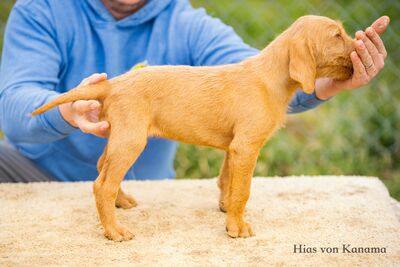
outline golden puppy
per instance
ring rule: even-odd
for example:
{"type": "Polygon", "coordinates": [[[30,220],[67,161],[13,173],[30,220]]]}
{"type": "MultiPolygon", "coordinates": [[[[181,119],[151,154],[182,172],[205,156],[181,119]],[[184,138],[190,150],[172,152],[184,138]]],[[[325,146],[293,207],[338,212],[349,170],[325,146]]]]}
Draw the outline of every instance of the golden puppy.
{"type": "Polygon", "coordinates": [[[149,136],[156,136],[194,144],[210,146],[224,150],[226,154],[219,178],[220,196],[220,208],[227,212],[226,229],[230,237],[247,237],[253,235],[251,227],[244,219],[244,209],[249,196],[252,175],[260,149],[271,136],[284,122],[289,102],[299,87],[306,93],[313,93],[316,77],[330,77],[336,79],[348,79],[352,74],[352,65],[349,54],[354,50],[354,41],[348,36],[340,23],[325,17],[315,16],[306,16],[300,18],[289,28],[279,36],[258,55],[237,64],[209,67],[167,66],[150,67],[129,72],[113,79],[96,84],[78,87],[35,110],[31,115],[37,115],[63,103],[79,100],[96,99],[102,103],[102,112],[101,117],[109,122],[111,126],[108,144],[98,162],[99,175],[94,184],[94,193],[97,207],[106,237],[116,241],[133,239],[130,231],[118,223],[115,213],[115,205],[130,208],[135,204],[134,199],[121,190],[120,185],[126,173],[144,149],[149,136]]]}

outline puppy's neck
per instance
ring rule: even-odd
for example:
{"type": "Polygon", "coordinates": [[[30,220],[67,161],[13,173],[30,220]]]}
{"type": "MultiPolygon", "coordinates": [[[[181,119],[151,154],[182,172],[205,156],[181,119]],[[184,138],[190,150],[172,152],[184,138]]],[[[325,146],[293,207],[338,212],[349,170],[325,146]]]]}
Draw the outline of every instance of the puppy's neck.
{"type": "Polygon", "coordinates": [[[251,68],[258,78],[258,79],[262,80],[265,85],[265,90],[267,90],[269,95],[274,98],[274,100],[286,107],[287,107],[290,101],[298,88],[298,83],[291,79],[289,72],[289,44],[282,35],[281,35],[268,45],[265,49],[261,51],[259,55],[252,57],[242,63],[246,65],[246,68],[251,68]]]}

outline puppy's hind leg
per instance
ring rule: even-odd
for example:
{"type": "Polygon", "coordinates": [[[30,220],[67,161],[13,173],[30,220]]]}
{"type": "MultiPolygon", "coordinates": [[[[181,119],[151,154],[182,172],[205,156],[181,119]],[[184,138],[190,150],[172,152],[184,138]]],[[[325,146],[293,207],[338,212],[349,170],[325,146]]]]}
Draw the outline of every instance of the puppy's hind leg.
{"type": "Polygon", "coordinates": [[[120,186],[116,200],[115,204],[117,208],[128,209],[132,208],[137,206],[137,203],[133,196],[130,195],[124,192],[120,186]]]}
{"type": "Polygon", "coordinates": [[[140,155],[146,145],[147,139],[146,125],[138,125],[132,126],[112,124],[111,132],[106,154],[104,157],[104,162],[99,176],[94,184],[94,192],[96,200],[96,204],[100,219],[104,229],[104,233],[106,237],[112,240],[117,241],[129,240],[133,238],[133,234],[123,226],[119,224],[116,218],[115,209],[116,200],[120,189],[120,184],[128,170],[140,155]],[[135,129],[136,132],[132,132],[131,129],[135,129]]]}
{"type": "MultiPolygon", "coordinates": [[[[129,209],[137,206],[137,203],[135,199],[130,195],[124,192],[120,186],[116,200],[115,205],[118,208],[129,209]]],[[[107,153],[107,149],[108,145],[106,145],[106,146],[103,153],[100,157],[97,164],[97,168],[99,173],[101,173],[106,155],[107,153]]]]}

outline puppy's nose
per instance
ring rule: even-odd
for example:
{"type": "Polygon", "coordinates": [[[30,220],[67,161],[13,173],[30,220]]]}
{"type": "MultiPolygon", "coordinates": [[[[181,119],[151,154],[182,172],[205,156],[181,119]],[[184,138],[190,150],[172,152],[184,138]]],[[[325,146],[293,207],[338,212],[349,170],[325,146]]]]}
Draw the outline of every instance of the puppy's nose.
{"type": "Polygon", "coordinates": [[[356,40],[349,38],[347,42],[346,43],[346,55],[347,53],[350,57],[351,52],[355,51],[355,41],[356,40]]]}
{"type": "Polygon", "coordinates": [[[355,45],[356,39],[353,39],[349,38],[348,43],[347,45],[350,50],[351,48],[351,51],[354,51],[355,49],[355,45]]]}

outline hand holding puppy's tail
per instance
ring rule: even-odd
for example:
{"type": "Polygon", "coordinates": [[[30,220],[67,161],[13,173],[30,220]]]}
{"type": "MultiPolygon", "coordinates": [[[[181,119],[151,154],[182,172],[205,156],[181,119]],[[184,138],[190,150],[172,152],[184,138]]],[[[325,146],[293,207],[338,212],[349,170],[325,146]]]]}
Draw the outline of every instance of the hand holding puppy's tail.
{"type": "Polygon", "coordinates": [[[43,105],[31,113],[32,116],[35,116],[45,112],[55,107],[65,103],[72,102],[79,100],[98,100],[102,101],[106,96],[110,89],[110,85],[108,81],[105,81],[100,83],[82,86],[77,87],[62,95],[43,105]]]}

